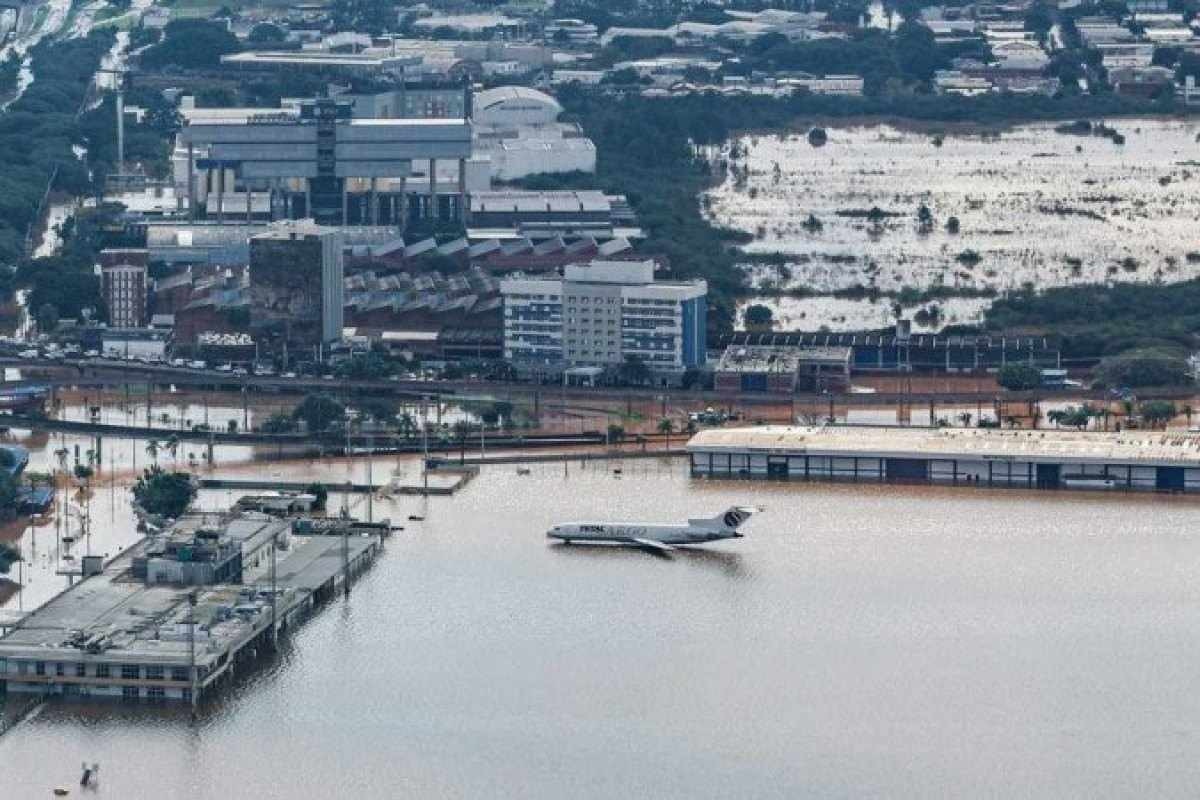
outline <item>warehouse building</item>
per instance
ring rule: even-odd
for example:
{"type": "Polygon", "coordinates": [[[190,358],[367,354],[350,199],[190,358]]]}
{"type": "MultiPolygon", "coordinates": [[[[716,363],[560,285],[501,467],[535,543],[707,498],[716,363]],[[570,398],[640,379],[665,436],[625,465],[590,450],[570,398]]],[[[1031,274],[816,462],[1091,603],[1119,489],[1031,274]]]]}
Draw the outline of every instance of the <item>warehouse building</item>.
{"type": "Polygon", "coordinates": [[[1107,432],[926,428],[764,426],[705,430],[695,435],[688,444],[691,472],[695,476],[980,485],[1048,489],[1071,488],[1200,492],[1200,434],[1165,432],[1107,432]]]}

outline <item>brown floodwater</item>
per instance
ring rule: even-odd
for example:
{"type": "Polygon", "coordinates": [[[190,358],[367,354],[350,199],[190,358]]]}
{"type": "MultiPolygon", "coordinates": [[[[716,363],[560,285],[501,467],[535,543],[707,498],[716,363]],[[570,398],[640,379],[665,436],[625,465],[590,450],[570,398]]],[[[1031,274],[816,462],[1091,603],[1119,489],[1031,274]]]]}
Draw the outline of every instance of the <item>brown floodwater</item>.
{"type": "Polygon", "coordinates": [[[101,762],[101,798],[667,797],[928,796],[1167,796],[1191,794],[1198,781],[1200,621],[1200,550],[1195,501],[1169,497],[853,485],[709,482],[690,479],[681,463],[627,461],[620,477],[604,467],[545,465],[519,476],[514,467],[491,467],[455,498],[376,500],[376,516],[427,515],[396,536],[346,601],[338,599],[289,637],[279,654],[204,706],[197,722],[173,706],[52,702],[0,740],[0,798],[44,797],[56,785],[74,785],[81,760],[101,762]],[[623,550],[554,546],[543,537],[549,524],[569,519],[679,520],[742,503],[761,503],[767,511],[746,525],[746,538],[664,558],[623,550]]]}

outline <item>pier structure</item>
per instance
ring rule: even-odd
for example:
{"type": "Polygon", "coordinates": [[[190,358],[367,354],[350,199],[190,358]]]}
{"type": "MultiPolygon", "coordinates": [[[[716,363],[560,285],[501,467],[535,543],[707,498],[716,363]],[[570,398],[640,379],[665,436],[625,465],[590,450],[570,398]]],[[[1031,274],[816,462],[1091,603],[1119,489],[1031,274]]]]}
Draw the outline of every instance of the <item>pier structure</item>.
{"type": "Polygon", "coordinates": [[[188,514],[163,535],[148,536],[104,566],[100,573],[86,578],[25,617],[0,638],[0,687],[11,693],[196,702],[250,659],[273,648],[279,637],[348,585],[378,554],[385,535],[351,534],[351,526],[310,525],[253,512],[229,514],[188,514]]]}
{"type": "Polygon", "coordinates": [[[800,479],[1000,486],[1045,489],[1098,489],[1200,492],[1200,434],[1170,431],[1089,432],[1085,431],[853,426],[762,426],[705,430],[693,436],[686,447],[693,476],[775,479],[800,479]]]}

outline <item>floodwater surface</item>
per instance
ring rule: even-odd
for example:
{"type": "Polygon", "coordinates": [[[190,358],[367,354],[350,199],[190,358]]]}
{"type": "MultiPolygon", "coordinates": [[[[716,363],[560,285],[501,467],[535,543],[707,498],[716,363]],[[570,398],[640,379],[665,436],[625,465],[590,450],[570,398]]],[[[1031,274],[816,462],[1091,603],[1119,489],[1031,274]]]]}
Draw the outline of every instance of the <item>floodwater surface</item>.
{"type": "Polygon", "coordinates": [[[377,500],[376,516],[425,513],[425,522],[408,522],[345,602],[340,597],[287,639],[279,655],[203,706],[197,723],[173,705],[53,703],[0,739],[0,797],[43,797],[56,785],[74,786],[80,761],[101,762],[101,797],[124,798],[666,797],[937,796],[1183,796],[1198,786],[1200,619],[1200,546],[1194,501],[1169,497],[853,485],[696,481],[679,464],[656,461],[627,461],[619,477],[606,466],[492,467],[454,498],[377,500]],[[548,544],[547,526],[572,519],[678,521],[748,502],[767,508],[745,526],[746,538],[663,558],[634,551],[548,544]]]}

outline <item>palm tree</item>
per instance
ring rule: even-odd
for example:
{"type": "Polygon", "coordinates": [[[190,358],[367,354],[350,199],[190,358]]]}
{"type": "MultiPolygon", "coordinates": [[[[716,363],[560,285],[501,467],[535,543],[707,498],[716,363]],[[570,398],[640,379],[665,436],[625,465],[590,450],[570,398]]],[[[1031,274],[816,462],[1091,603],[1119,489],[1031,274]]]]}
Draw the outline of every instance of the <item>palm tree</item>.
{"type": "Polygon", "coordinates": [[[398,416],[398,428],[402,436],[406,439],[410,439],[414,436],[416,429],[415,421],[412,415],[408,412],[404,412],[398,416]]]}
{"type": "Polygon", "coordinates": [[[665,435],[666,449],[670,450],[670,436],[674,429],[674,422],[669,418],[664,417],[659,422],[657,428],[659,432],[665,435]]]}
{"type": "Polygon", "coordinates": [[[962,423],[963,427],[969,427],[973,418],[972,412],[965,411],[958,414],[958,420],[962,423]]]}
{"type": "Polygon", "coordinates": [[[1195,409],[1188,403],[1184,403],[1180,408],[1180,412],[1185,415],[1189,429],[1191,428],[1192,418],[1195,409]]]}
{"type": "Polygon", "coordinates": [[[464,418],[454,423],[454,434],[460,445],[460,463],[465,463],[465,449],[467,440],[471,432],[472,426],[470,422],[464,418]]]}
{"type": "Polygon", "coordinates": [[[165,448],[170,454],[175,465],[177,466],[177,459],[180,442],[179,438],[172,434],[165,443],[165,448]]]}
{"type": "Polygon", "coordinates": [[[1064,418],[1065,414],[1062,410],[1052,410],[1047,413],[1047,420],[1053,424],[1056,428],[1060,425],[1064,418]]]}
{"type": "Polygon", "coordinates": [[[157,440],[151,439],[146,446],[146,452],[152,459],[155,466],[157,466],[157,460],[160,448],[160,446],[157,440]]]}

